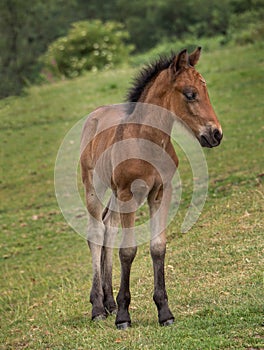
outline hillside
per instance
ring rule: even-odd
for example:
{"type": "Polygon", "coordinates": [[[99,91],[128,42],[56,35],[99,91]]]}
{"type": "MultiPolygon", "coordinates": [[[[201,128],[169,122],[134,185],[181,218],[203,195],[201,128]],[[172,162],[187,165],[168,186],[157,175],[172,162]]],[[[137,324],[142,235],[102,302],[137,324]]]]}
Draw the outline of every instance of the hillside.
{"type": "MultiPolygon", "coordinates": [[[[212,349],[264,349],[263,315],[264,193],[263,188],[264,170],[263,149],[264,145],[263,90],[263,47],[258,45],[233,48],[225,48],[212,52],[204,52],[197,68],[206,79],[211,99],[223,127],[224,139],[219,149],[205,150],[210,178],[208,198],[203,212],[197,224],[186,234],[179,234],[179,224],[188,204],[188,193],[184,195],[179,214],[169,228],[166,266],[167,286],[171,309],[176,317],[175,324],[167,329],[158,326],[156,311],[152,298],[153,280],[151,263],[147,244],[140,247],[132,269],[131,284],[132,301],[131,308],[133,327],[123,334],[115,329],[113,316],[101,323],[91,323],[90,316],[89,290],[91,285],[91,261],[85,241],[71,230],[60,213],[54,193],[53,174],[56,155],[64,136],[73,125],[99,105],[123,102],[127,89],[136,70],[128,67],[100,73],[90,73],[78,79],[30,88],[27,95],[17,98],[8,98],[0,102],[1,138],[1,254],[1,349],[212,349]]],[[[186,191],[191,183],[184,159],[181,164],[186,191]]],[[[116,257],[114,273],[115,294],[119,288],[119,263],[116,257]]]]}

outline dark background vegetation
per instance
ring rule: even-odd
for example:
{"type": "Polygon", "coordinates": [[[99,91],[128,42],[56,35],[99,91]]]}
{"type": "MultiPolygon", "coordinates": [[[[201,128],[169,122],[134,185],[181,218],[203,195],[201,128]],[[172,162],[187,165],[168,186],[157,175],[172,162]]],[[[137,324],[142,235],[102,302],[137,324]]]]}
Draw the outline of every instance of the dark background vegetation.
{"type": "Polygon", "coordinates": [[[0,5],[0,77],[0,98],[20,93],[24,86],[40,81],[41,64],[39,58],[53,41],[68,32],[71,23],[82,20],[99,19],[104,22],[109,20],[121,22],[129,35],[128,44],[133,44],[135,53],[143,52],[162,42],[172,40],[181,40],[188,37],[200,38],[205,37],[223,36],[222,45],[236,37],[237,31],[244,31],[243,38],[239,41],[250,41],[259,35],[263,34],[263,29],[260,25],[263,12],[263,0],[188,0],[184,1],[178,0],[147,0],[143,1],[111,0],[106,1],[100,0],[49,0],[45,1],[39,0],[1,0],[0,5]]]}

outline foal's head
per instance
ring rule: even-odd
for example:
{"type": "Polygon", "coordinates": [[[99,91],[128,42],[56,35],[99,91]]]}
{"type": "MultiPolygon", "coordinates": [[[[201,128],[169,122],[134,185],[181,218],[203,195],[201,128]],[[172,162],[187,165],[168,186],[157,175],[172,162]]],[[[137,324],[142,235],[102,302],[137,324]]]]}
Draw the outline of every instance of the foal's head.
{"type": "Polygon", "coordinates": [[[183,50],[178,54],[169,59],[161,60],[143,70],[137,80],[135,86],[131,90],[129,94],[129,100],[132,102],[142,102],[155,104],[165,108],[172,112],[186,124],[187,124],[203,147],[214,147],[220,144],[222,137],[222,129],[211,104],[208,94],[205,80],[195,68],[200,56],[201,49],[199,46],[194,52],[188,55],[187,50],[183,50]]]}
{"type": "Polygon", "coordinates": [[[171,64],[168,69],[167,74],[171,86],[168,92],[170,104],[169,109],[172,111],[190,127],[200,142],[202,146],[209,147],[218,146],[222,138],[222,130],[209,99],[205,79],[194,68],[200,57],[201,48],[197,48],[192,54],[188,55],[187,50],[183,50],[173,59],[171,64]]]}

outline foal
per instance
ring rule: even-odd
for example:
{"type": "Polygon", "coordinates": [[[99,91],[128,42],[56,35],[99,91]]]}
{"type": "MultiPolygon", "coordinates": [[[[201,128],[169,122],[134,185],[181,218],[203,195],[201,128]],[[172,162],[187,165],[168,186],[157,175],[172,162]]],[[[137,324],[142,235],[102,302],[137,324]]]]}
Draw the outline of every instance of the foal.
{"type": "Polygon", "coordinates": [[[131,266],[137,251],[137,245],[134,233],[135,213],[137,208],[146,197],[150,211],[151,233],[150,248],[154,272],[154,293],[153,298],[157,306],[159,322],[162,326],[173,324],[174,318],[169,308],[164,276],[164,262],[166,246],[165,226],[171,197],[171,180],[178,165],[178,160],[171,142],[170,135],[174,120],[163,113],[157,116],[147,112],[142,116],[136,103],[159,106],[162,110],[166,110],[187,124],[202,146],[211,148],[219,145],[222,138],[222,130],[210,102],[204,78],[194,68],[200,57],[201,48],[198,48],[188,56],[187,49],[169,58],[162,59],[146,68],[140,73],[128,95],[128,101],[135,103],[128,109],[121,110],[114,106],[102,106],[91,113],[83,128],[81,147],[81,159],[82,177],[86,194],[86,202],[89,216],[88,233],[88,243],[92,254],[93,274],[93,281],[90,297],[92,305],[92,320],[104,319],[108,313],[116,313],[116,325],[118,329],[125,329],[132,324],[129,313],[130,295],[129,283],[131,266]],[[121,282],[116,304],[113,296],[112,281],[112,250],[119,221],[122,227],[122,240],[119,251],[121,266],[121,282]],[[100,199],[108,186],[113,190],[109,205],[105,209],[100,199]],[[162,175],[152,164],[148,157],[158,162],[164,170],[162,175]],[[162,152],[156,153],[154,145],[160,148],[162,152]],[[170,157],[170,163],[164,156],[165,152],[170,157]],[[147,152],[147,156],[140,156],[143,152],[147,152]],[[153,146],[146,151],[150,142],[153,146]],[[133,155],[139,154],[139,158],[133,155]]]}

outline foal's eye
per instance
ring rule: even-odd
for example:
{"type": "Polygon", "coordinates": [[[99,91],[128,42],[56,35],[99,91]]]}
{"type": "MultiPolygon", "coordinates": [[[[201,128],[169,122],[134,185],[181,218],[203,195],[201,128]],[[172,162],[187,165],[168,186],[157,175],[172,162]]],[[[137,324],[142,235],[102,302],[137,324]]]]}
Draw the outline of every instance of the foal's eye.
{"type": "Polygon", "coordinates": [[[196,100],[196,98],[197,94],[193,91],[184,91],[183,93],[186,98],[188,101],[192,101],[196,100]]]}

